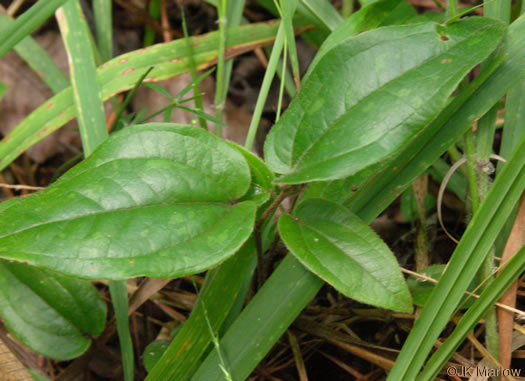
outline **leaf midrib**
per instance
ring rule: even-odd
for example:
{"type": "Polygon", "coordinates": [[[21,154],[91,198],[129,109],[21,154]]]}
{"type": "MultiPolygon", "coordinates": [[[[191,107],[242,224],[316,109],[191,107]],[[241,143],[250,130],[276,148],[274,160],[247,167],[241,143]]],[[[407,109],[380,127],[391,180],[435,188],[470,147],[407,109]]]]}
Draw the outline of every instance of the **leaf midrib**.
{"type": "Polygon", "coordinates": [[[56,223],[72,221],[80,219],[99,215],[132,211],[139,209],[144,209],[165,206],[190,205],[221,205],[226,207],[229,209],[238,204],[231,204],[223,202],[210,202],[164,202],[152,204],[115,209],[91,212],[68,218],[56,219],[34,224],[15,231],[0,236],[0,240],[19,234],[31,229],[56,223]]]}

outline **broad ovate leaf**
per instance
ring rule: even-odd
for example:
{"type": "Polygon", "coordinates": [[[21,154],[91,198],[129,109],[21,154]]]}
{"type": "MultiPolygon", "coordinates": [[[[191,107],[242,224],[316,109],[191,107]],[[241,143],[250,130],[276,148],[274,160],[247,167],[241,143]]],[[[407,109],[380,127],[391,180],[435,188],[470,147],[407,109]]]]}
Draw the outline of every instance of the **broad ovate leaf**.
{"type": "Polygon", "coordinates": [[[101,333],[105,325],[106,315],[106,305],[100,297],[95,287],[86,281],[64,276],[21,263],[0,260],[0,316],[3,322],[13,334],[25,345],[36,352],[58,360],[67,360],[77,357],[87,350],[91,342],[91,338],[101,333]]]}
{"type": "Polygon", "coordinates": [[[462,79],[473,67],[482,61],[496,48],[504,33],[506,27],[499,21],[478,17],[473,17],[447,25],[429,23],[379,28],[341,41],[324,54],[305,81],[302,89],[283,116],[270,132],[265,145],[265,157],[270,168],[283,175],[275,182],[289,184],[339,179],[349,176],[394,154],[411,141],[446,105],[449,97],[462,79]]]}
{"type": "Polygon", "coordinates": [[[0,257],[26,261],[32,264],[64,273],[90,279],[123,279],[137,276],[172,277],[199,272],[214,266],[233,255],[252,232],[257,205],[252,201],[237,202],[250,187],[250,169],[241,153],[214,135],[196,127],[167,124],[149,124],[126,129],[112,136],[84,161],[67,173],[54,185],[29,197],[0,203],[0,257]]]}
{"type": "Polygon", "coordinates": [[[396,259],[383,241],[359,218],[344,207],[335,203],[319,199],[310,199],[299,204],[295,211],[294,216],[282,215],[278,223],[279,232],[286,245],[295,256],[311,271],[330,284],[346,296],[361,302],[396,311],[408,312],[412,310],[412,300],[396,259]]]}

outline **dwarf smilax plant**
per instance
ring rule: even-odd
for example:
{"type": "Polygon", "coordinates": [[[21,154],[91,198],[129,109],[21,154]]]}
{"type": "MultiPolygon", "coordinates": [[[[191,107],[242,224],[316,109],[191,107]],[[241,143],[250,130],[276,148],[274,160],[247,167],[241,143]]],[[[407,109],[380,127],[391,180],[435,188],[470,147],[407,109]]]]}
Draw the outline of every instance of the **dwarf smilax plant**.
{"type": "MultiPolygon", "coordinates": [[[[399,266],[390,249],[368,226],[390,203],[470,129],[471,123],[486,114],[525,73],[525,19],[519,17],[509,28],[504,21],[485,17],[453,17],[442,23],[391,19],[408,3],[389,0],[370,2],[343,21],[327,1],[284,1],[266,4],[281,16],[281,22],[238,26],[244,2],[217,1],[219,15],[231,23],[219,23],[219,31],[187,41],[183,39],[112,59],[97,69],[78,1],[39,1],[15,22],[3,18],[1,53],[10,50],[54,10],[71,60],[71,86],[61,90],[14,129],[0,144],[0,168],[5,168],[20,153],[77,115],[86,158],[45,190],[0,204],[0,316],[12,333],[33,350],[56,359],[71,359],[83,353],[104,327],[106,309],[89,280],[109,280],[114,303],[125,294],[118,332],[122,343],[126,341],[127,295],[121,281],[135,277],[172,278],[209,271],[192,314],[156,364],[151,366],[147,380],[244,380],[326,281],[344,295],[360,302],[399,312],[412,312],[412,299],[399,266]],[[164,123],[139,123],[107,136],[102,101],[141,82],[160,80],[217,64],[218,105],[222,105],[232,63],[225,58],[274,42],[258,105],[263,104],[281,53],[289,54],[297,94],[266,137],[263,159],[201,127],[164,123]],[[293,29],[323,43],[302,81],[298,77],[293,29]],[[272,273],[264,262],[264,252],[279,238],[290,252],[272,273]],[[233,307],[244,299],[243,285],[250,280],[256,267],[259,289],[241,313],[233,307]],[[470,83],[467,75],[482,63],[481,73],[470,83]],[[314,17],[315,33],[307,26],[314,17]],[[15,305],[12,300],[27,300],[15,305]]],[[[421,371],[433,345],[454,312],[525,189],[525,138],[511,142],[509,152],[516,147],[477,210],[440,280],[424,306],[389,376],[390,380],[432,380],[469,331],[519,275],[525,263],[525,251],[520,251],[470,308],[451,336],[421,371]]],[[[95,12],[98,44],[111,36],[104,32],[104,13],[95,12]]],[[[126,379],[133,378],[133,362],[122,345],[126,379]]],[[[252,144],[262,108],[256,107],[247,147],[252,144]]],[[[200,112],[197,116],[220,122],[200,112]]],[[[102,8],[104,0],[93,3],[102,8]]]]}

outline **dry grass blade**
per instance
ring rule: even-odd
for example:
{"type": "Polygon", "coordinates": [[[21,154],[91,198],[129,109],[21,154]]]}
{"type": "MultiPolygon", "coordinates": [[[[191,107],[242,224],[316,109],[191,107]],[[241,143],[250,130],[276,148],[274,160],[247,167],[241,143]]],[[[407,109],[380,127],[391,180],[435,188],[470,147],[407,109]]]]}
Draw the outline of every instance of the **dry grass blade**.
{"type": "MultiPolygon", "coordinates": [[[[499,356],[502,366],[506,369],[510,368],[510,364],[512,355],[512,340],[514,313],[504,308],[498,307],[498,331],[500,339],[499,356]]],[[[502,260],[505,264],[525,243],[525,196],[522,196],[516,218],[502,255],[502,260]]],[[[517,280],[505,293],[499,301],[499,305],[505,305],[513,308],[516,304],[517,280]]]]}
{"type": "Polygon", "coordinates": [[[305,366],[303,356],[302,356],[300,347],[297,338],[297,336],[290,330],[287,331],[288,338],[293,354],[299,378],[300,381],[308,381],[308,377],[305,366]]]}
{"type": "Polygon", "coordinates": [[[170,282],[170,279],[159,279],[147,278],[132,295],[129,301],[128,314],[129,316],[135,311],[153,295],[163,288],[170,282]]]}
{"type": "MultiPolygon", "coordinates": [[[[415,277],[423,281],[428,281],[437,284],[438,280],[416,272],[403,268],[401,268],[401,271],[407,274],[415,277]]],[[[512,314],[517,313],[521,318],[525,317],[525,312],[517,309],[508,305],[501,303],[494,304],[499,308],[508,312],[512,314]]],[[[465,290],[464,294],[477,299],[480,297],[479,295],[465,290]]]]}
{"type": "Polygon", "coordinates": [[[344,350],[373,364],[378,366],[386,371],[391,370],[395,362],[380,354],[373,352],[362,347],[348,342],[338,333],[320,324],[303,320],[305,319],[300,319],[295,323],[300,329],[313,335],[322,338],[344,350]]]}

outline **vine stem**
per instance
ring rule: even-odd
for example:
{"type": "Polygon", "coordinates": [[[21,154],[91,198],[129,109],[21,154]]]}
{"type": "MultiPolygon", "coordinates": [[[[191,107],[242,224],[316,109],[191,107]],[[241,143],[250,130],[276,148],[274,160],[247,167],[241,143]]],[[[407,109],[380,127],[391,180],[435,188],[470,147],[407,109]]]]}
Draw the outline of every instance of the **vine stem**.
{"type": "MultiPolygon", "coordinates": [[[[478,156],[475,149],[474,135],[471,128],[465,136],[465,146],[468,170],[468,177],[470,189],[472,212],[473,216],[477,212],[481,202],[485,196],[488,188],[488,175],[482,170],[478,160],[478,156]]],[[[486,338],[486,345],[489,352],[497,358],[499,350],[499,345],[496,308],[492,308],[487,312],[485,330],[486,338]]],[[[492,247],[482,266],[480,272],[481,278],[488,281],[485,286],[486,288],[490,283],[490,279],[493,278],[494,262],[494,250],[492,247]]]]}
{"type": "Polygon", "coordinates": [[[264,223],[272,214],[286,198],[294,194],[296,190],[293,186],[286,186],[281,189],[281,192],[268,207],[264,211],[261,216],[258,220],[255,225],[254,233],[256,246],[258,264],[257,279],[257,283],[259,289],[263,284],[266,278],[266,267],[264,264],[264,253],[262,241],[262,227],[264,223]]]}

